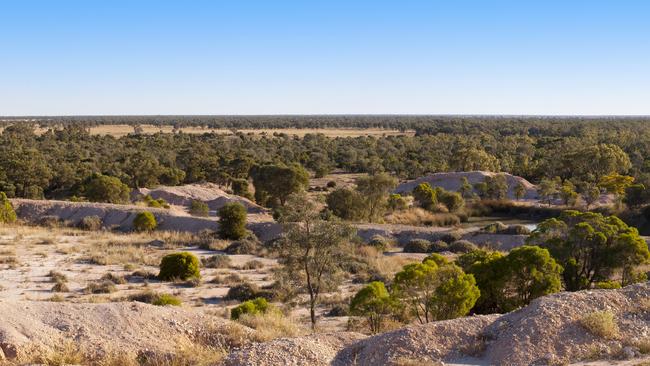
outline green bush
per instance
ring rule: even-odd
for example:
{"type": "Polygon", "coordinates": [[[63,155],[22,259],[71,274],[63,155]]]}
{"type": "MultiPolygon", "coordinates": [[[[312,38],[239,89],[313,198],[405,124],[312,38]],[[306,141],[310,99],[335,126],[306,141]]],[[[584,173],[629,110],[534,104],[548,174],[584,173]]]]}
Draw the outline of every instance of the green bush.
{"type": "Polygon", "coordinates": [[[244,238],[247,233],[246,227],[247,213],[246,209],[241,203],[229,203],[220,208],[218,213],[219,217],[219,234],[221,238],[226,239],[238,240],[244,238]]]}
{"type": "Polygon", "coordinates": [[[0,223],[11,223],[16,222],[17,216],[11,203],[4,192],[0,192],[0,223]]]}
{"type": "Polygon", "coordinates": [[[362,316],[366,317],[372,333],[379,333],[382,329],[382,324],[385,318],[390,314],[392,306],[392,300],[383,282],[375,281],[369,284],[357,292],[351,301],[350,306],[350,313],[357,316],[362,316]]]}
{"type": "Polygon", "coordinates": [[[198,258],[194,254],[187,252],[180,252],[169,254],[163,257],[160,264],[160,271],[158,277],[162,280],[172,280],[176,279],[185,280],[192,278],[200,278],[200,263],[198,258]]]}
{"type": "Polygon", "coordinates": [[[406,244],[403,251],[406,253],[428,253],[430,250],[431,244],[428,240],[422,239],[413,239],[406,244]]]}
{"type": "Polygon", "coordinates": [[[209,209],[208,205],[204,202],[199,200],[192,200],[191,202],[189,211],[191,215],[203,217],[207,217],[209,214],[209,209]]]}
{"type": "Polygon", "coordinates": [[[146,211],[144,212],[140,212],[134,217],[133,224],[134,230],[141,232],[146,231],[151,231],[155,230],[157,226],[157,222],[155,216],[150,212],[146,211]]]}
{"type": "Polygon", "coordinates": [[[151,302],[151,304],[159,306],[165,306],[169,305],[174,306],[181,306],[182,302],[179,298],[169,294],[160,294],[156,299],[151,302]]]}
{"type": "Polygon", "coordinates": [[[603,281],[595,283],[594,286],[597,289],[620,289],[622,285],[618,282],[609,280],[611,281],[603,281]]]}
{"type": "Polygon", "coordinates": [[[249,314],[254,315],[259,314],[266,313],[269,308],[269,305],[266,299],[262,298],[254,298],[256,299],[246,301],[231,310],[231,319],[236,320],[240,318],[244,314],[249,314]]]}
{"type": "Polygon", "coordinates": [[[91,216],[89,216],[83,217],[81,221],[79,222],[78,227],[84,230],[95,231],[100,230],[102,227],[102,221],[100,217],[95,215],[91,216]]]}
{"type": "Polygon", "coordinates": [[[168,209],[171,207],[170,206],[163,198],[155,199],[149,195],[145,195],[143,198],[143,202],[149,207],[156,208],[163,208],[168,209]]]}
{"type": "Polygon", "coordinates": [[[469,241],[465,240],[458,240],[449,245],[449,250],[454,253],[468,253],[473,251],[477,249],[477,246],[473,243],[469,241]]]}

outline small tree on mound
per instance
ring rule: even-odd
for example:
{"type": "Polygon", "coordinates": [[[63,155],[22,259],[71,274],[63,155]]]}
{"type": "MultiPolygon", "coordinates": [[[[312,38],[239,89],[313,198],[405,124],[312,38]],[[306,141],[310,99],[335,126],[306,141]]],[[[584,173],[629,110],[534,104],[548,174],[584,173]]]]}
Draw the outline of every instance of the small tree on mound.
{"type": "Polygon", "coordinates": [[[246,224],[247,214],[246,209],[241,203],[228,203],[219,210],[219,236],[224,239],[239,240],[246,236],[246,224]]]}
{"type": "Polygon", "coordinates": [[[11,203],[4,192],[0,192],[0,223],[11,223],[16,222],[17,216],[13,207],[11,203]]]}
{"type": "Polygon", "coordinates": [[[118,178],[99,174],[93,174],[83,183],[82,188],[83,193],[88,200],[96,202],[119,203],[124,203],[129,201],[130,190],[128,186],[120,181],[118,178]]]}
{"type": "Polygon", "coordinates": [[[150,212],[146,211],[144,212],[139,212],[134,219],[133,224],[134,229],[140,232],[147,231],[151,231],[155,230],[157,226],[157,222],[155,216],[150,212]]]}
{"type": "Polygon", "coordinates": [[[158,277],[162,280],[170,280],[177,279],[186,280],[192,278],[200,278],[200,263],[198,258],[190,252],[180,252],[169,254],[163,257],[160,264],[160,271],[158,277]]]}
{"type": "Polygon", "coordinates": [[[386,316],[390,314],[392,309],[392,301],[390,295],[385,287],[384,283],[377,281],[373,281],[356,293],[350,304],[350,311],[353,315],[366,317],[371,331],[373,334],[381,331],[383,322],[386,316]]]}

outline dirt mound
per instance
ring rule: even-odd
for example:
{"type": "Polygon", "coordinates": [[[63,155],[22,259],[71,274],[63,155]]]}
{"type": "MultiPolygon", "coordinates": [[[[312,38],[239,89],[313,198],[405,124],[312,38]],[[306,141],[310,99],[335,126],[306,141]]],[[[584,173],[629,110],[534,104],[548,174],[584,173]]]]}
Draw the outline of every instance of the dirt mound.
{"type": "Polygon", "coordinates": [[[225,325],[226,321],[195,311],[174,307],[165,307],[136,303],[77,304],[69,303],[41,302],[19,301],[21,302],[0,302],[0,313],[2,317],[0,324],[0,358],[28,360],[36,355],[58,350],[68,342],[73,341],[78,348],[86,353],[99,356],[113,352],[135,355],[143,351],[149,354],[167,354],[178,351],[179,344],[189,340],[190,335],[202,332],[209,324],[216,327],[225,325]]]}
{"type": "Polygon", "coordinates": [[[153,189],[141,188],[134,191],[134,195],[139,196],[149,195],[155,199],[161,198],[173,205],[189,207],[193,200],[203,201],[207,204],[210,210],[218,210],[227,203],[236,202],[241,204],[246,207],[249,213],[265,213],[267,210],[246,198],[228,193],[224,191],[216,185],[211,183],[203,184],[192,184],[180,186],[161,186],[153,189]]]}
{"type": "Polygon", "coordinates": [[[356,333],[347,333],[323,334],[317,334],[299,338],[284,338],[261,344],[254,344],[249,346],[238,352],[231,353],[224,362],[224,366],[253,365],[264,366],[287,365],[306,365],[321,366],[331,365],[339,350],[365,337],[364,335],[356,333]]]}
{"type": "MultiPolygon", "coordinates": [[[[471,185],[482,182],[488,176],[494,176],[500,173],[480,171],[473,171],[469,172],[447,172],[431,174],[414,180],[402,183],[393,191],[400,194],[409,193],[418,185],[422,183],[428,183],[433,187],[441,187],[447,190],[454,191],[458,191],[461,186],[461,180],[464,176],[471,185]]],[[[509,187],[508,194],[508,198],[515,199],[514,189],[520,182],[526,189],[523,199],[534,200],[538,198],[536,186],[525,179],[508,173],[503,173],[506,177],[507,183],[509,187]]]]}
{"type": "Polygon", "coordinates": [[[476,316],[412,326],[357,341],[345,346],[345,342],[329,343],[314,337],[287,339],[249,347],[230,355],[228,366],[256,364],[266,359],[272,360],[288,359],[290,364],[373,365],[393,365],[408,362],[443,362],[455,364],[503,365],[564,364],[589,359],[608,359],[624,357],[641,357],[636,344],[650,340],[650,283],[643,283],[616,290],[599,290],[561,293],[537,299],[523,309],[503,315],[476,316]],[[587,314],[605,310],[613,313],[619,328],[619,334],[612,339],[596,336],[580,325],[580,319],[587,314]],[[341,347],[337,353],[329,348],[341,347]]]}
{"type": "MultiPolygon", "coordinates": [[[[141,206],[83,202],[76,202],[45,200],[11,199],[18,216],[23,221],[38,223],[45,217],[55,217],[72,225],[76,225],[86,216],[96,216],[100,218],[104,227],[122,231],[129,231],[133,229],[133,220],[138,212],[149,211],[153,213],[158,223],[158,230],[175,231],[198,233],[204,230],[217,231],[219,226],[217,218],[213,217],[209,218],[190,216],[185,213],[174,210],[147,208],[141,206]]],[[[259,215],[253,220],[249,220],[247,228],[255,233],[263,242],[277,237],[281,230],[279,224],[268,220],[273,220],[265,215],[259,215]]]]}

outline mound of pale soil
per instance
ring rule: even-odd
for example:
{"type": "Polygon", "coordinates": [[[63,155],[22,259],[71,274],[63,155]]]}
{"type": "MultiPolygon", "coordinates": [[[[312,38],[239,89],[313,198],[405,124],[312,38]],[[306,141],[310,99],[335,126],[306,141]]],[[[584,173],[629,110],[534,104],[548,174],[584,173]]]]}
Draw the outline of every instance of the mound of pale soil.
{"type": "MultiPolygon", "coordinates": [[[[185,213],[172,210],[149,208],[132,205],[123,205],[100,203],[45,200],[11,199],[19,219],[29,222],[39,223],[43,218],[48,216],[55,217],[72,225],[76,225],[86,216],[98,216],[102,221],[102,225],[106,228],[124,231],[129,231],[133,229],[133,220],[138,212],[149,211],[153,213],[158,223],[158,230],[175,231],[198,233],[204,230],[217,231],[219,226],[217,219],[213,217],[209,218],[189,216],[185,213]]],[[[249,220],[247,228],[256,234],[260,240],[266,241],[277,237],[281,231],[280,225],[274,222],[259,220],[255,221],[249,220]]]]}
{"type": "MultiPolygon", "coordinates": [[[[297,338],[255,345],[229,355],[229,366],[258,364],[271,355],[282,354],[293,364],[372,365],[393,365],[405,362],[443,362],[455,364],[502,365],[565,364],[588,359],[609,359],[619,357],[641,357],[635,343],[650,340],[650,283],[643,283],[616,290],[598,290],[556,294],[535,300],[528,306],[520,310],[503,315],[477,316],[411,326],[358,341],[347,346],[343,344],[337,353],[329,349],[322,351],[322,345],[318,338],[297,338]],[[614,339],[606,339],[592,334],[579,323],[584,314],[608,309],[615,315],[620,334],[614,339]]],[[[328,347],[333,347],[337,344],[328,343],[328,347]]]]}
{"type": "MultiPolygon", "coordinates": [[[[433,187],[441,187],[446,190],[457,191],[461,188],[461,178],[466,177],[471,185],[478,183],[483,182],[486,176],[494,176],[499,173],[480,171],[472,171],[470,172],[446,172],[433,174],[410,181],[402,183],[395,188],[394,192],[401,194],[409,193],[421,183],[428,183],[433,187]]],[[[508,198],[515,199],[514,189],[520,182],[526,189],[523,199],[533,200],[539,198],[535,186],[524,178],[512,175],[508,173],[503,173],[506,177],[507,183],[509,187],[508,198]]]]}
{"type": "Polygon", "coordinates": [[[230,194],[224,191],[216,185],[211,183],[206,183],[202,184],[192,184],[180,186],[161,186],[153,189],[141,188],[134,191],[132,195],[139,196],[149,195],[155,199],[163,199],[172,205],[189,207],[193,200],[203,201],[207,204],[210,210],[218,210],[227,203],[236,202],[241,204],[246,207],[249,213],[265,213],[267,210],[246,198],[239,196],[230,194]]]}
{"type": "Polygon", "coordinates": [[[76,304],[70,303],[18,301],[20,302],[0,302],[0,359],[29,359],[39,352],[57,351],[68,342],[73,341],[78,348],[89,354],[99,356],[113,352],[136,355],[140,352],[151,354],[168,354],[178,350],[179,342],[187,341],[191,335],[202,332],[209,324],[216,327],[225,325],[227,321],[206,315],[201,312],[174,307],[166,307],[135,303],[76,304]]]}
{"type": "Polygon", "coordinates": [[[344,348],[365,337],[364,334],[345,332],[332,334],[317,334],[299,338],[283,338],[260,344],[253,344],[238,352],[231,353],[224,362],[224,366],[250,365],[267,366],[283,365],[288,366],[308,365],[313,366],[323,366],[330,365],[340,349],[344,348]]]}

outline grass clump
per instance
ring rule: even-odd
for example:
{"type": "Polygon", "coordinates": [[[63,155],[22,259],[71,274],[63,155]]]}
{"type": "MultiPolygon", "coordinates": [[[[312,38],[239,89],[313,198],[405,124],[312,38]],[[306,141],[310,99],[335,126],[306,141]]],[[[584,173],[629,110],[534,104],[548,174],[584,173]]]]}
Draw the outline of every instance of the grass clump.
{"type": "Polygon", "coordinates": [[[200,263],[198,258],[194,254],[187,252],[180,252],[169,254],[162,258],[160,265],[159,279],[167,281],[176,279],[185,280],[192,278],[200,278],[200,263]]]}
{"type": "Polygon", "coordinates": [[[596,311],[587,314],[580,319],[580,325],[584,327],[588,331],[594,335],[602,338],[611,339],[617,338],[619,334],[619,330],[614,314],[610,311],[596,311]]]}

